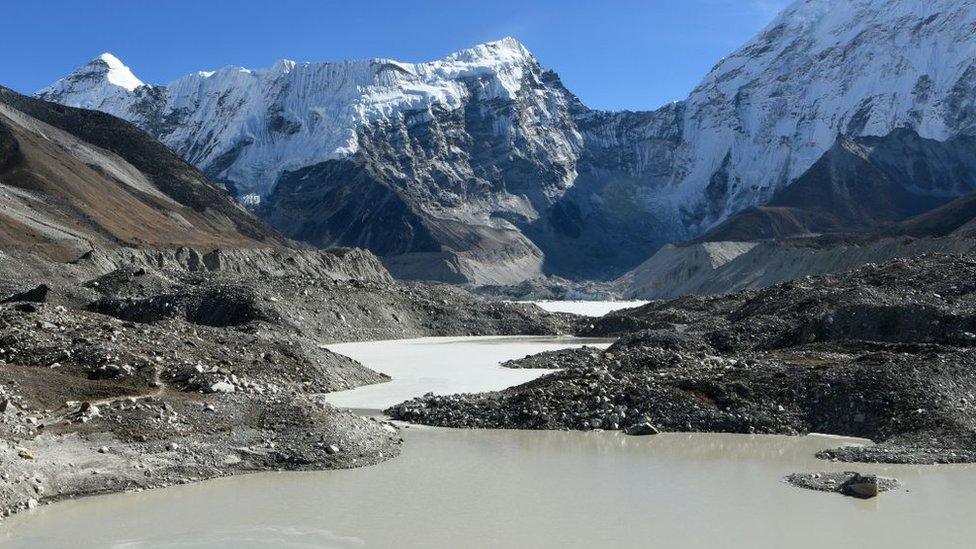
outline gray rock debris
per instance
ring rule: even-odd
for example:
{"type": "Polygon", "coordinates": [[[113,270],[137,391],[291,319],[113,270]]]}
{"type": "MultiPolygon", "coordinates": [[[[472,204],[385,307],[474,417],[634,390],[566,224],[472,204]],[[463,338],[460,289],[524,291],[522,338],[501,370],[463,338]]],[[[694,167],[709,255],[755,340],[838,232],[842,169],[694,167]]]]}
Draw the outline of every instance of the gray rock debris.
{"type": "Polygon", "coordinates": [[[900,486],[899,480],[881,477],[871,474],[862,474],[854,471],[841,472],[797,473],[786,476],[784,480],[794,486],[817,491],[832,492],[862,499],[867,499],[875,497],[884,492],[892,490],[900,486]]]}

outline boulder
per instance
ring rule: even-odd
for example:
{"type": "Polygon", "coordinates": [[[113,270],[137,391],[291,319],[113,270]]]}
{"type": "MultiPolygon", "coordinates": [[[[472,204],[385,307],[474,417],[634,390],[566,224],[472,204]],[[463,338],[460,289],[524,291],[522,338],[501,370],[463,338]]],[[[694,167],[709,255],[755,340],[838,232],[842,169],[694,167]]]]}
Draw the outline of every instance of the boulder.
{"type": "Polygon", "coordinates": [[[879,485],[877,475],[862,475],[858,473],[853,473],[855,474],[841,485],[841,492],[846,495],[865,499],[876,497],[879,493],[879,485]]]}
{"type": "Polygon", "coordinates": [[[7,298],[0,302],[1,303],[13,303],[24,302],[43,303],[47,301],[48,295],[50,293],[50,289],[46,284],[42,284],[32,289],[18,293],[7,298]]]}
{"type": "Polygon", "coordinates": [[[34,304],[25,302],[26,303],[18,303],[13,307],[16,311],[24,313],[35,313],[38,311],[38,307],[34,304]]]}
{"type": "Polygon", "coordinates": [[[660,431],[655,426],[647,422],[639,423],[626,428],[624,432],[628,435],[634,436],[657,435],[660,431]]]}
{"type": "Polygon", "coordinates": [[[236,391],[236,387],[232,384],[227,382],[216,382],[209,387],[209,392],[214,393],[233,393],[236,391]]]}

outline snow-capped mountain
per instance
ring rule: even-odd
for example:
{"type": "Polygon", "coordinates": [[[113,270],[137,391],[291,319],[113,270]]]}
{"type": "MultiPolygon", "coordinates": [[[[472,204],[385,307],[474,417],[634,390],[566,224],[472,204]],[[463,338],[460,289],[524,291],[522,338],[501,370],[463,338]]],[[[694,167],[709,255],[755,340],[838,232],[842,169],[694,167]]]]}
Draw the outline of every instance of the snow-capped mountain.
{"type": "MultiPolygon", "coordinates": [[[[271,191],[281,173],[327,160],[352,155],[360,149],[358,129],[410,116],[410,124],[422,123],[437,110],[454,111],[464,106],[472,92],[482,101],[514,102],[537,63],[520,43],[510,38],[469,48],[432,63],[411,64],[385,59],[314,63],[281,60],[268,70],[233,67],[193,73],[165,86],[144,86],[113,54],[105,54],[37,94],[42,99],[103,111],[138,123],[191,161],[221,179],[232,181],[239,192],[265,195],[271,191]],[[478,81],[478,90],[468,90],[468,81],[478,81]]],[[[547,124],[549,112],[542,110],[536,123],[547,124]]],[[[551,145],[567,148],[569,144],[559,141],[551,145]]],[[[558,152],[570,157],[569,149],[558,152]]],[[[510,129],[499,125],[499,133],[510,129]]]]}
{"type": "MultiPolygon", "coordinates": [[[[835,141],[839,134],[884,136],[899,126],[914,129],[924,138],[944,140],[952,136],[976,133],[976,3],[972,0],[799,0],[786,9],[761,34],[719,63],[687,99],[684,123],[684,142],[676,164],[683,167],[674,180],[695,198],[709,194],[721,198],[720,218],[760,201],[807,170],[835,141]]],[[[706,215],[705,224],[715,223],[706,215]]]]}
{"type": "Polygon", "coordinates": [[[665,242],[694,237],[742,208],[761,203],[810,167],[841,136],[884,135],[901,126],[938,140],[976,133],[976,0],[801,0],[791,5],[755,38],[719,63],[686,100],[649,112],[602,112],[586,108],[516,40],[506,39],[464,50],[436,62],[415,64],[384,60],[319,63],[278,62],[270,69],[252,70],[235,67],[191,74],[165,86],[142,85],[116,58],[104,55],[38,94],[47,100],[102,110],[137,123],[251,204],[262,201],[259,211],[287,235],[319,244],[364,245],[385,256],[394,271],[404,276],[508,283],[540,272],[604,278],[637,264],[665,242]]]}
{"type": "Polygon", "coordinates": [[[51,98],[58,97],[70,98],[72,106],[96,110],[127,112],[132,100],[132,96],[136,89],[145,86],[117,57],[110,53],[104,53],[38,94],[43,95],[50,94],[51,98]]]}
{"type": "Polygon", "coordinates": [[[446,271],[439,279],[505,282],[541,272],[543,254],[516,225],[534,222],[573,185],[575,162],[584,143],[569,111],[582,107],[517,41],[506,39],[469,48],[432,63],[412,64],[382,59],[328,63],[277,62],[271,69],[251,70],[234,67],[192,74],[165,86],[122,87],[108,77],[115,69],[103,56],[37,94],[43,99],[101,110],[137,123],[250,204],[265,201],[260,210],[292,236],[321,245],[340,244],[368,247],[387,256],[409,255],[394,262],[409,271],[417,260],[422,264],[416,276],[430,276],[431,269],[446,271]],[[309,188],[324,194],[309,202],[309,188]]]}

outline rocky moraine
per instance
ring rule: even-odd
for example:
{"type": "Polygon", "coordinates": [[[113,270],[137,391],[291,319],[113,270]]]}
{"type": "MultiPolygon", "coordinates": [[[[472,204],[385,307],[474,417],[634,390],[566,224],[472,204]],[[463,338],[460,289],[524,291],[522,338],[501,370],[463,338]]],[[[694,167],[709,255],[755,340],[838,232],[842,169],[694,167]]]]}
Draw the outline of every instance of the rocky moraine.
{"type": "Polygon", "coordinates": [[[145,489],[252,471],[342,468],[372,464],[399,454],[400,438],[392,424],[337,409],[320,399],[319,394],[385,381],[390,378],[322,347],[327,342],[442,335],[553,334],[576,331],[572,315],[551,314],[531,305],[484,302],[463,291],[444,286],[406,285],[394,282],[372,254],[351,250],[314,252],[242,250],[222,255],[185,249],[174,252],[94,253],[70,265],[53,265],[31,256],[0,256],[0,268],[5,274],[0,292],[0,515],[75,496],[145,489]],[[18,274],[32,261],[32,278],[18,274]]]}
{"type": "Polygon", "coordinates": [[[658,429],[668,431],[791,434],[815,432],[867,438],[879,444],[824,451],[820,457],[844,461],[903,463],[976,462],[976,302],[973,298],[976,261],[964,256],[931,255],[865,267],[845,274],[801,279],[763,290],[708,297],[692,296],[612,313],[584,327],[582,336],[620,336],[620,340],[606,351],[578,350],[527,358],[511,366],[563,368],[527,384],[494,393],[424,397],[389,408],[392,418],[440,426],[531,429],[658,429]]]}

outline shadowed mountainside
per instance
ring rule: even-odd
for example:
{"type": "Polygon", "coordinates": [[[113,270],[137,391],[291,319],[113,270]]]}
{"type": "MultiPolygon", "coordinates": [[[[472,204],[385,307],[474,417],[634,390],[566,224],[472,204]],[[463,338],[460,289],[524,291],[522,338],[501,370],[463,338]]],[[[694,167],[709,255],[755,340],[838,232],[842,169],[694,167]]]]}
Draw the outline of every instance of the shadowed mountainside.
{"type": "MultiPolygon", "coordinates": [[[[861,232],[877,229],[928,211],[976,189],[976,137],[962,136],[943,142],[922,138],[912,130],[899,129],[884,137],[839,138],[833,147],[792,184],[776,193],[765,205],[746,209],[712,229],[695,241],[753,241],[815,234],[861,232]]],[[[917,237],[923,235],[917,225],[917,237]]]]}
{"type": "Polygon", "coordinates": [[[34,252],[61,260],[73,259],[95,247],[165,247],[192,246],[206,249],[286,245],[285,239],[234,201],[231,196],[146,133],[127,122],[100,112],[76,109],[23,96],[5,88],[0,88],[0,244],[4,249],[34,252]]]}

